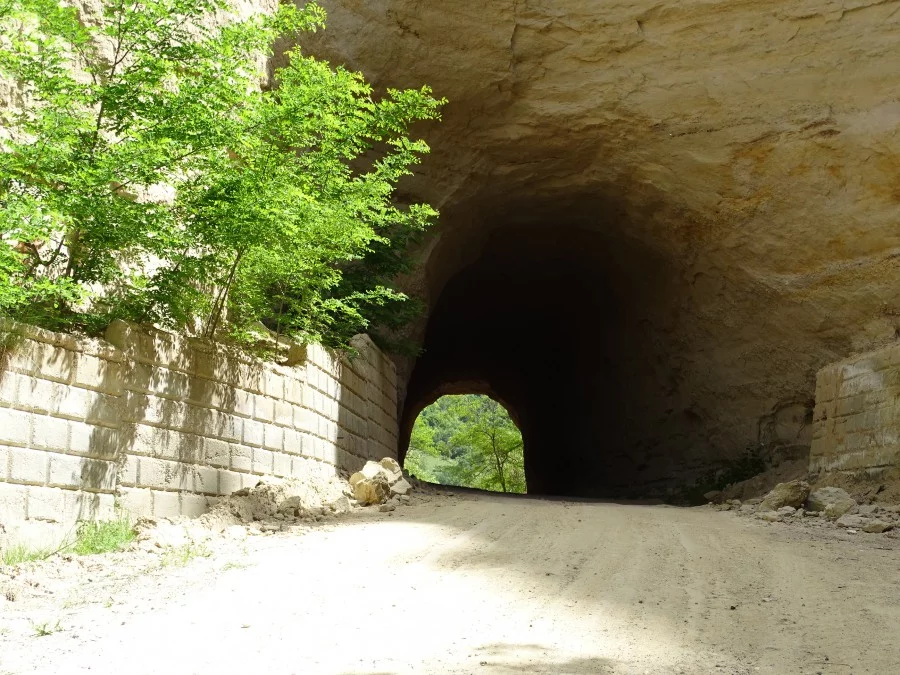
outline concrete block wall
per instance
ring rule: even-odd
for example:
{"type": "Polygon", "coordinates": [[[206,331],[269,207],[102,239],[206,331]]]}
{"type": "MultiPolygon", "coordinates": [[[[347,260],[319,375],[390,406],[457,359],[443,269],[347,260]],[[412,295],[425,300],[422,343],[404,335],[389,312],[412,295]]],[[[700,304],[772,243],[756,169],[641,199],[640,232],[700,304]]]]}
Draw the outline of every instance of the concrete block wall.
{"type": "Polygon", "coordinates": [[[813,435],[810,454],[810,471],[816,473],[839,471],[844,472],[873,472],[900,467],[900,345],[894,345],[873,352],[849,358],[825,367],[817,375],[816,398],[813,435]]]}
{"type": "Polygon", "coordinates": [[[395,367],[365,335],[352,341],[359,355],[352,360],[316,345],[292,348],[296,364],[290,367],[264,362],[223,346],[118,322],[108,329],[105,340],[87,340],[11,323],[0,331],[6,337],[0,371],[0,540],[58,540],[80,520],[112,518],[116,504],[133,515],[200,515],[218,498],[267,477],[313,479],[342,470],[355,472],[366,460],[397,455],[397,388],[395,367]]]}

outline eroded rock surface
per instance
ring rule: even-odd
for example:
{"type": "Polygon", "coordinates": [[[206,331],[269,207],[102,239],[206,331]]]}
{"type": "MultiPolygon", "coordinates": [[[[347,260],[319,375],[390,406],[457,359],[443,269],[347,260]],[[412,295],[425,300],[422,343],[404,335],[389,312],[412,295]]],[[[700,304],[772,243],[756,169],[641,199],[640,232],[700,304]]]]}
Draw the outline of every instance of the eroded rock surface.
{"type": "Polygon", "coordinates": [[[407,281],[431,306],[430,325],[416,328],[427,350],[409,376],[407,428],[423,403],[447,382],[473,380],[511,405],[525,432],[530,491],[611,493],[679,478],[758,443],[784,449],[784,460],[802,459],[809,440],[809,414],[815,371],[826,363],[895,338],[898,325],[898,247],[900,124],[900,13],[896,2],[809,0],[798,2],[611,2],[510,0],[475,6],[464,0],[429,3],[407,0],[322,0],[330,15],[329,30],[307,43],[310,50],[362,70],[380,86],[430,86],[450,100],[442,125],[421,128],[435,151],[403,190],[410,199],[426,199],[443,209],[439,232],[422,249],[423,269],[407,281]]]}

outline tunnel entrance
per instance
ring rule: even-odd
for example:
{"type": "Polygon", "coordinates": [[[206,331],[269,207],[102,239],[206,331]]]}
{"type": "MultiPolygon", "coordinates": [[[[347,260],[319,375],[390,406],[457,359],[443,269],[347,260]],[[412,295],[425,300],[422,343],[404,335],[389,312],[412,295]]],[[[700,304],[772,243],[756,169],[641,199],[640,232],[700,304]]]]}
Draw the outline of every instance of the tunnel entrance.
{"type": "Polygon", "coordinates": [[[523,494],[527,491],[524,470],[522,435],[506,408],[499,402],[487,395],[479,394],[444,395],[422,410],[413,426],[409,444],[404,460],[404,469],[418,479],[437,484],[466,487],[496,492],[523,494]]]}
{"type": "Polygon", "coordinates": [[[524,438],[524,465],[529,493],[575,496],[644,496],[676,479],[685,459],[666,447],[674,435],[688,436],[703,421],[689,410],[679,409],[675,366],[669,361],[666,313],[677,293],[673,272],[665,258],[635,240],[584,226],[518,226],[496,228],[486,239],[477,256],[451,276],[431,310],[420,356],[410,377],[402,423],[401,455],[420,411],[440,394],[479,390],[505,402],[514,415],[524,438]]]}

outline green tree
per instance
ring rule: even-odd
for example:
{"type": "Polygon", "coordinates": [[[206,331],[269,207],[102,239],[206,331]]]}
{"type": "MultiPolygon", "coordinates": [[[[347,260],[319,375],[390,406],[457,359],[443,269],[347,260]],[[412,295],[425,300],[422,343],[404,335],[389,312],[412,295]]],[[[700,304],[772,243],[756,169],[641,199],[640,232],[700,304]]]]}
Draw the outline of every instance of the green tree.
{"type": "Polygon", "coordinates": [[[405,469],[412,475],[422,480],[439,484],[440,480],[436,467],[440,460],[440,452],[434,441],[434,427],[427,422],[424,417],[419,416],[414,424],[408,449],[404,463],[405,469]]]}
{"type": "Polygon", "coordinates": [[[9,0],[0,11],[0,75],[16,81],[25,105],[3,113],[4,136],[0,146],[0,312],[52,327],[98,330],[117,317],[178,327],[199,323],[209,337],[226,330],[236,337],[247,336],[260,322],[279,333],[339,345],[406,298],[389,285],[407,241],[432,223],[437,213],[425,204],[400,205],[394,197],[397,183],[429,148],[423,141],[408,138],[414,121],[438,119],[441,105],[426,89],[389,92],[377,101],[362,76],[290,50],[286,66],[275,71],[273,86],[260,89],[259,56],[269,56],[276,37],[324,27],[324,12],[316,5],[282,4],[276,13],[222,23],[208,20],[229,10],[227,0],[109,0],[100,17],[85,17],[57,0],[9,0]]]}
{"type": "Polygon", "coordinates": [[[504,407],[490,397],[481,395],[444,396],[422,412],[415,424],[405,463],[410,472],[426,480],[496,491],[524,493],[526,489],[524,470],[523,445],[521,434],[504,407]],[[417,468],[423,470],[427,475],[416,473],[417,468]]]}

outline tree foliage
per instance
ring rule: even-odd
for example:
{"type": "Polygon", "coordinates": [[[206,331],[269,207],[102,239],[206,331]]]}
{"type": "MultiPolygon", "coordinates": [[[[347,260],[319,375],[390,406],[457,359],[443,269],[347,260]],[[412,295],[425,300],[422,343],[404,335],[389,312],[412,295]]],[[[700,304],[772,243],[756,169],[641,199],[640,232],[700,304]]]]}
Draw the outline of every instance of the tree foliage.
{"type": "Polygon", "coordinates": [[[418,478],[438,483],[464,486],[496,491],[522,493],[526,491],[524,468],[522,435],[503,406],[488,396],[478,395],[444,396],[423,411],[415,422],[405,462],[406,469],[418,478]]]}
{"type": "Polygon", "coordinates": [[[279,333],[340,346],[376,318],[388,323],[405,297],[390,286],[409,240],[432,223],[437,213],[426,204],[401,205],[394,199],[397,183],[429,148],[408,135],[414,121],[438,119],[441,103],[428,90],[390,90],[378,101],[362,76],[291,50],[269,87],[260,87],[261,57],[269,57],[275,38],[323,28],[325,15],[317,5],[282,4],[275,14],[223,21],[229,0],[106,0],[101,17],[84,15],[56,0],[8,0],[0,8],[0,76],[16,84],[23,104],[3,112],[0,152],[0,312],[53,328],[98,330],[116,318],[199,329],[210,337],[225,330],[240,338],[262,323],[279,333]]]}

